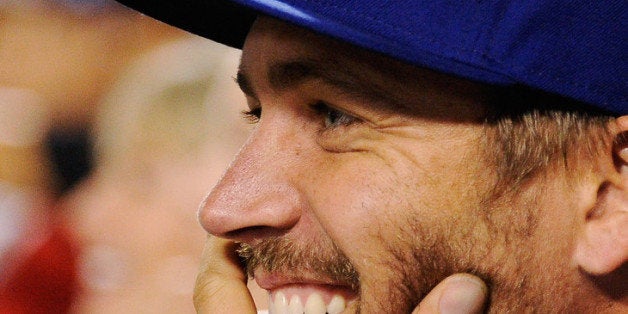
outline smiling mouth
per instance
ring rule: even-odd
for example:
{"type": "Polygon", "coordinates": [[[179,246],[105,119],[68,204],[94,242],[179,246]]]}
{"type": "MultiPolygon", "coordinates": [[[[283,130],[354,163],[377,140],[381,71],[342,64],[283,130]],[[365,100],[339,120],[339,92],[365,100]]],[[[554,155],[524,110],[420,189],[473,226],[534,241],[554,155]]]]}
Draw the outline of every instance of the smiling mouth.
{"type": "Polygon", "coordinates": [[[270,293],[269,312],[273,314],[304,314],[323,314],[327,313],[338,314],[355,305],[359,289],[359,277],[357,272],[345,255],[332,244],[324,245],[325,243],[314,245],[310,244],[298,245],[296,241],[284,237],[268,239],[252,245],[241,243],[237,253],[241,257],[243,266],[248,276],[256,281],[259,286],[270,293]]]}
{"type": "Polygon", "coordinates": [[[293,278],[275,274],[260,273],[256,272],[255,279],[259,286],[268,291],[270,296],[269,309],[269,314],[301,314],[305,313],[310,314],[338,314],[345,310],[348,303],[353,301],[356,297],[356,292],[346,285],[338,284],[329,281],[304,278],[293,278]]]}

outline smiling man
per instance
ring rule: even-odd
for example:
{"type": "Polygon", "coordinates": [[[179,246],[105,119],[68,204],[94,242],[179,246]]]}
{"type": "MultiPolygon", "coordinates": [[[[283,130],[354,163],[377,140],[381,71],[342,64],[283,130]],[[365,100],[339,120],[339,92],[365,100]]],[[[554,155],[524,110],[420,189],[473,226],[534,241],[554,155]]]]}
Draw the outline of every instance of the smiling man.
{"type": "Polygon", "coordinates": [[[217,1],[189,1],[184,4],[133,4],[149,14],[224,43],[243,48],[236,80],[249,102],[246,114],[257,125],[228,171],[200,207],[200,223],[213,237],[206,253],[209,260],[201,276],[198,301],[215,305],[245,302],[238,298],[245,272],[271,294],[271,313],[410,313],[441,280],[454,273],[467,272],[483,278],[491,289],[488,312],[618,313],[628,311],[626,295],[628,239],[628,125],[621,17],[625,16],[625,4],[611,1],[582,5],[536,2],[433,2],[378,1],[237,1],[239,5],[217,1]],[[224,277],[235,281],[233,298],[219,299],[224,277]],[[236,249],[245,270],[235,266],[234,258],[236,249]]]}

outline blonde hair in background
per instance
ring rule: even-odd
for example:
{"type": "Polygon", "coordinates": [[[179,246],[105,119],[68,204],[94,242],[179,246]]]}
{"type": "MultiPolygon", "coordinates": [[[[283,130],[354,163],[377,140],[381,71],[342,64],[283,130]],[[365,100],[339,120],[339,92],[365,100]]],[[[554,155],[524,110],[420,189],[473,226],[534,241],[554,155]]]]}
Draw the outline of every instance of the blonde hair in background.
{"type": "Polygon", "coordinates": [[[210,43],[204,39],[192,37],[165,45],[133,65],[121,77],[99,107],[99,112],[94,131],[96,138],[96,163],[104,176],[120,176],[148,167],[145,161],[170,162],[198,154],[208,144],[213,147],[220,146],[233,150],[241,143],[231,140],[234,136],[243,137],[242,125],[234,125],[233,121],[239,107],[235,103],[242,102],[234,84],[229,78],[237,68],[238,53],[232,49],[210,43]]]}

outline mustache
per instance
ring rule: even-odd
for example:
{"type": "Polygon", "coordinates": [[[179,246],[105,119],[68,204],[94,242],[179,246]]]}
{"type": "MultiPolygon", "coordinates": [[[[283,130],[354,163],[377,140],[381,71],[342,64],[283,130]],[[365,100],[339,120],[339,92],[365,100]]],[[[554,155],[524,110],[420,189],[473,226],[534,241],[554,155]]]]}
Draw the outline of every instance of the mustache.
{"type": "Polygon", "coordinates": [[[359,278],[358,273],[352,264],[344,254],[335,246],[325,246],[312,243],[312,244],[299,245],[289,239],[281,238],[270,238],[258,243],[254,245],[250,245],[245,243],[239,243],[239,247],[237,251],[248,277],[253,278],[253,273],[257,268],[269,273],[278,272],[293,274],[297,274],[301,272],[306,271],[315,275],[330,279],[341,284],[349,286],[354,291],[359,291],[359,278]]]}

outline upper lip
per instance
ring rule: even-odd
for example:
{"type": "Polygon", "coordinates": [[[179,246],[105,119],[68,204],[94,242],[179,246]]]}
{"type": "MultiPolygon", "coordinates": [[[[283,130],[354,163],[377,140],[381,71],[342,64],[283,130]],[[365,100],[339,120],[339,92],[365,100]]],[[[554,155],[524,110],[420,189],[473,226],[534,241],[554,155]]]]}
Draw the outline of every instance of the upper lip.
{"type": "Polygon", "coordinates": [[[334,281],[324,277],[316,276],[306,271],[300,272],[298,276],[279,273],[269,273],[256,270],[254,276],[257,283],[262,289],[269,290],[273,290],[283,286],[295,284],[308,285],[324,285],[340,287],[348,289],[351,288],[347,284],[334,281]]]}

